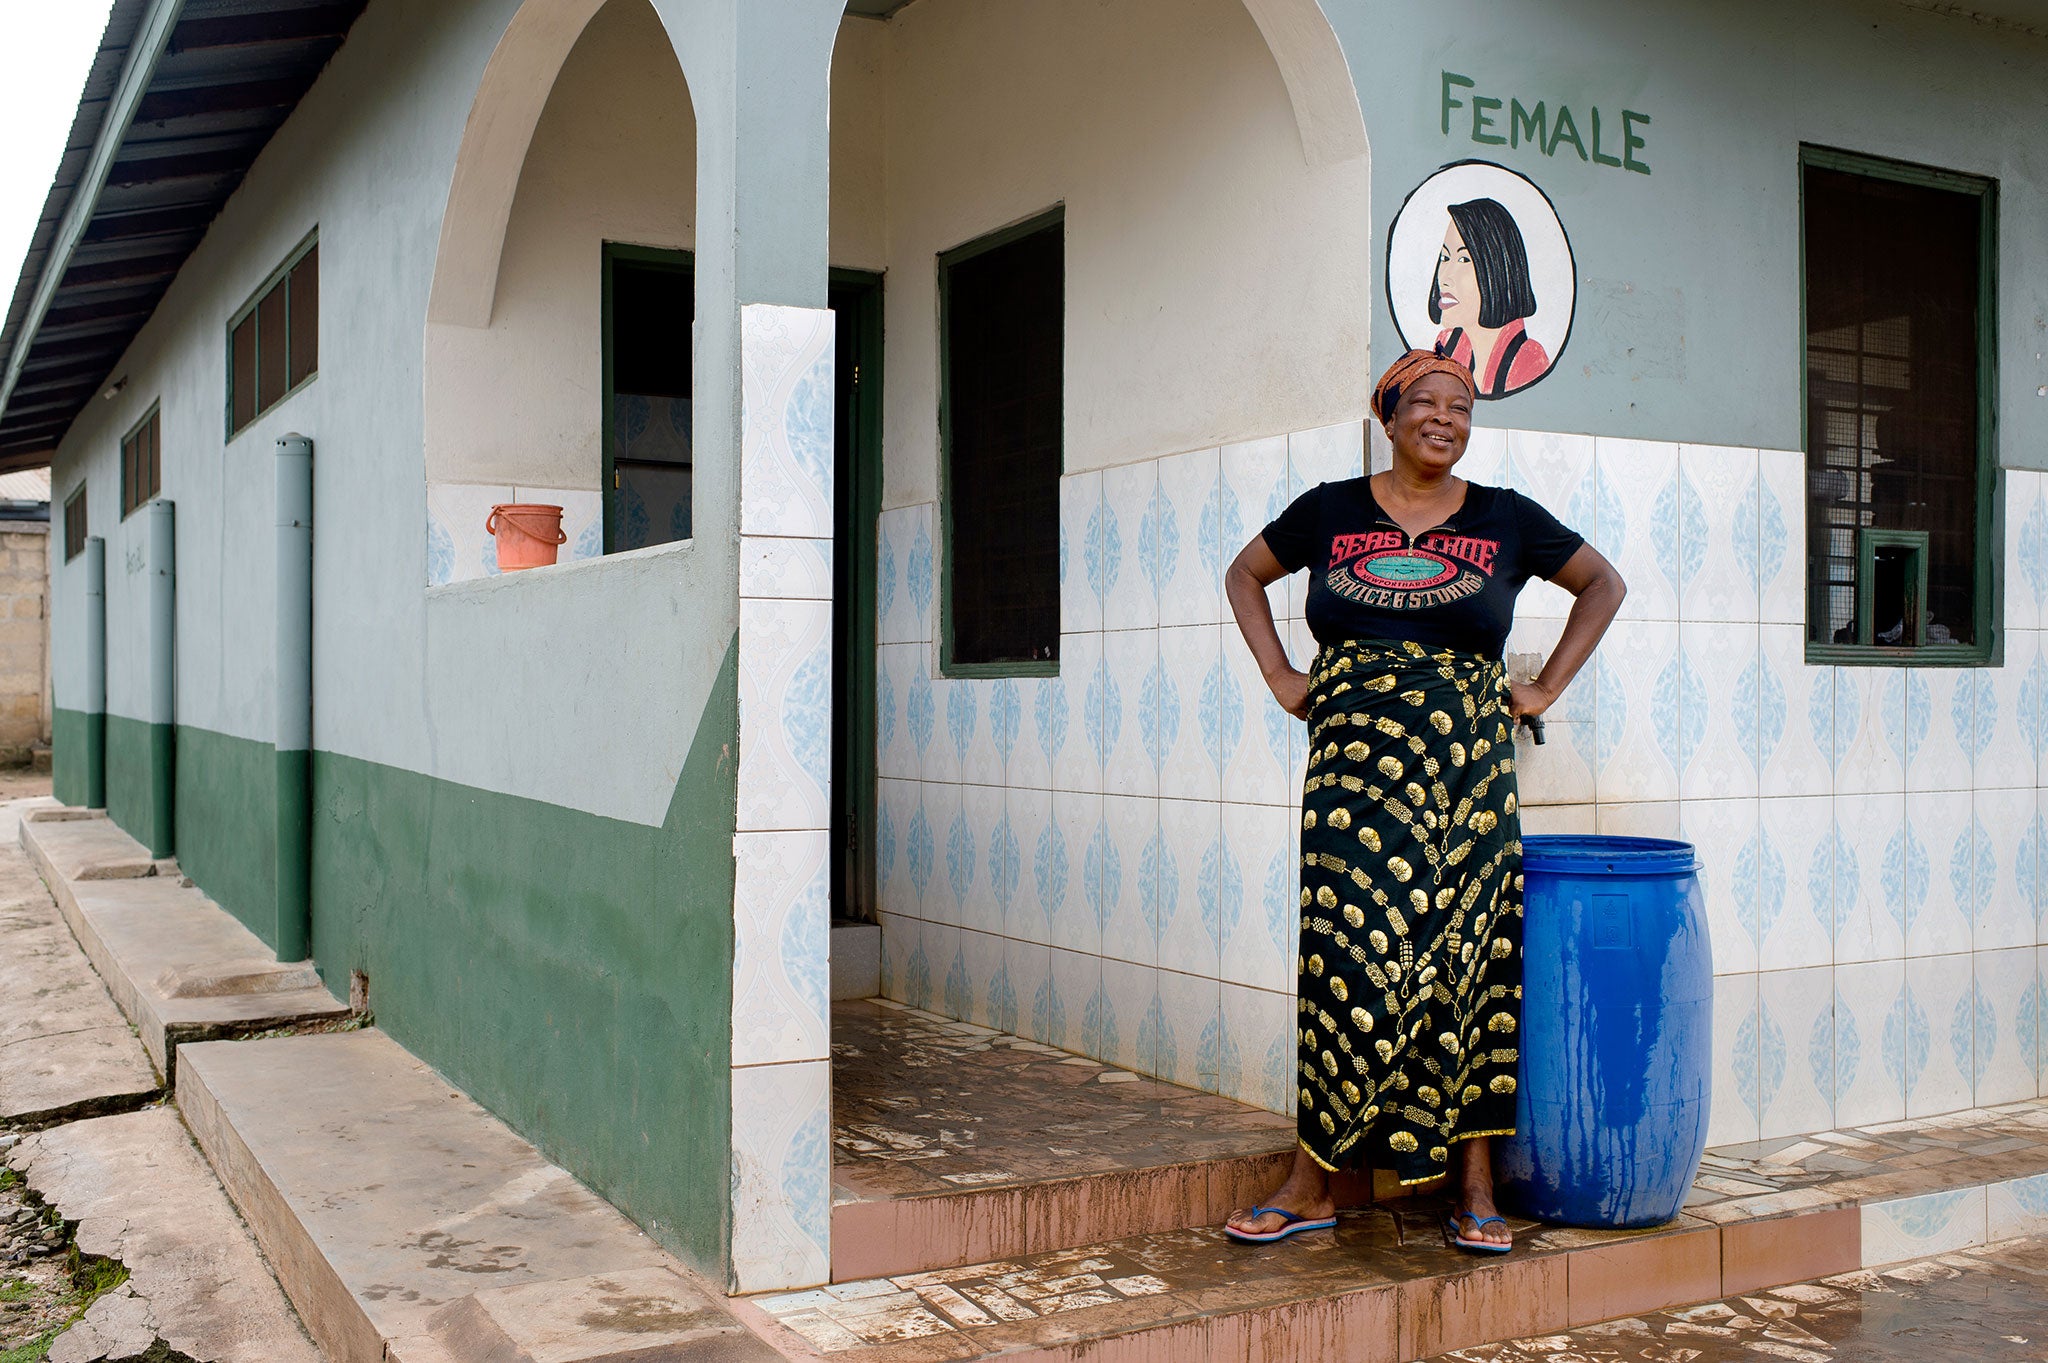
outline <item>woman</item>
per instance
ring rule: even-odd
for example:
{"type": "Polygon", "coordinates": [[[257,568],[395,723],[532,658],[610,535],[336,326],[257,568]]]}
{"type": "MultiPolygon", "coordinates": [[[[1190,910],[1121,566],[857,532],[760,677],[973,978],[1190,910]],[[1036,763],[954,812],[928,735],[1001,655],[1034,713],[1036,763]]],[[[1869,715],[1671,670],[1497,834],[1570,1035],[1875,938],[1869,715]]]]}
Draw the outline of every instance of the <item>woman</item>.
{"type": "Polygon", "coordinates": [[[1478,394],[1490,399],[1504,397],[1534,382],[1549,370],[1550,359],[1542,346],[1526,333],[1523,320],[1538,311],[1525,242],[1513,215],[1495,199],[1483,198],[1448,206],[1449,222],[1432,283],[1429,304],[1429,320],[1445,325],[1435,341],[1435,353],[1458,361],[1473,375],[1478,394]]]}
{"type": "Polygon", "coordinates": [[[1372,403],[1393,444],[1391,471],[1318,487],[1300,496],[1238,554],[1225,577],[1234,616],[1279,705],[1310,724],[1301,836],[1298,1146],[1292,1172],[1263,1205],[1231,1216],[1230,1237],[1260,1243],[1336,1224],[1327,1172],[1354,1162],[1393,1168],[1405,1185],[1452,1174],[1455,1204],[1445,1237],[1472,1252],[1506,1253],[1511,1240],[1492,1200],[1491,1138],[1514,1130],[1521,985],[1521,852],[1511,724],[1547,711],[1591,654],[1626,594],[1622,579],[1600,553],[1519,492],[1469,483],[1453,474],[1469,438],[1474,385],[1463,365],[1419,349],[1396,360],[1377,385],[1372,403]],[[1517,592],[1532,574],[1553,580],[1577,597],[1559,643],[1534,681],[1509,683],[1501,662],[1517,592]],[[1320,650],[1308,675],[1292,668],[1275,630],[1265,587],[1304,566],[1312,571],[1305,613],[1320,650]]]}

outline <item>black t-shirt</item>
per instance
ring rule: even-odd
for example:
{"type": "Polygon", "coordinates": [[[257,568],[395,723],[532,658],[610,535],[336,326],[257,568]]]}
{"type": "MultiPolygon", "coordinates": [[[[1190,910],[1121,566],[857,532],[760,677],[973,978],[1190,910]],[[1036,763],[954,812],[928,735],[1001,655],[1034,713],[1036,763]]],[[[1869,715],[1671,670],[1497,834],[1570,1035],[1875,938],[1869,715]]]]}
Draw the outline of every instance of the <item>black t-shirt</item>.
{"type": "Polygon", "coordinates": [[[1286,570],[1312,569],[1304,613],[1312,634],[1323,645],[1350,639],[1407,640],[1500,658],[1511,625],[1515,598],[1530,576],[1549,578],[1562,568],[1584,541],[1535,502],[1513,490],[1469,483],[1463,505],[1440,525],[1412,540],[1373,498],[1369,477],[1321,484],[1297,498],[1262,532],[1267,546],[1286,570]]]}

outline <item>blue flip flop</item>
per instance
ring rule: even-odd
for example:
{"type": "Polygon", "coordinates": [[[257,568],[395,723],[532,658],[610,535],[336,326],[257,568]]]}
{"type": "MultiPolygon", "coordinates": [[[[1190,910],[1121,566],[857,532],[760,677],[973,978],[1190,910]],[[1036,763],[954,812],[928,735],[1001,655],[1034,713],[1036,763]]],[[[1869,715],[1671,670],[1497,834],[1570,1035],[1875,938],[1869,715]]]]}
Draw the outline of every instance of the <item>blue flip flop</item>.
{"type": "Polygon", "coordinates": [[[1336,1217],[1309,1219],[1276,1207],[1255,1207],[1250,1214],[1253,1218],[1268,1213],[1282,1216],[1283,1225],[1271,1232],[1242,1232],[1227,1224],[1223,1230],[1227,1237],[1240,1243],[1251,1244],[1275,1243],[1305,1231],[1332,1229],[1336,1226],[1336,1217]]]}
{"type": "Polygon", "coordinates": [[[1501,1244],[1475,1238],[1469,1239],[1458,1228],[1458,1221],[1471,1220],[1475,1222],[1472,1233],[1475,1237],[1492,1224],[1508,1225],[1500,1216],[1477,1218],[1466,1212],[1447,1218],[1443,1225],[1446,1244],[1469,1253],[1486,1254],[1506,1254],[1513,1248],[1512,1242],[1501,1244]]]}

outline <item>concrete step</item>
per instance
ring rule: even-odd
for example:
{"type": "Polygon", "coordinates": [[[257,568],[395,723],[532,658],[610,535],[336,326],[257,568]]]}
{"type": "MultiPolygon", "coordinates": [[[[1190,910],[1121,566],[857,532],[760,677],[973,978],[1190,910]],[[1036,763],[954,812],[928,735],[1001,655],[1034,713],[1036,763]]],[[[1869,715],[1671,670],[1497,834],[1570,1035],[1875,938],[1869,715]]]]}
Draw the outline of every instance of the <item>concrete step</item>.
{"type": "Polygon", "coordinates": [[[848,1363],[934,1363],[997,1356],[1095,1363],[1338,1359],[1393,1363],[1682,1306],[2048,1231],[2048,1102],[2035,1102],[1713,1151],[1690,1206],[1670,1225],[1633,1233],[1566,1229],[1512,1220],[1516,1248],[1505,1259],[1471,1258],[1443,1246],[1441,1197],[1401,1198],[1341,1213],[1338,1229],[1263,1248],[1232,1245],[1214,1227],[1113,1239],[1052,1253],[748,1299],[738,1308],[785,1356],[848,1363]]]}
{"type": "Polygon", "coordinates": [[[1188,1090],[1039,1044],[880,999],[834,1004],[832,1277],[838,1282],[897,1275],[1060,1249],[1101,1239],[1210,1225],[1269,1191],[1293,1156],[1293,1121],[1209,1094],[1188,1090]]]}
{"type": "Polygon", "coordinates": [[[776,1354],[736,1322],[720,1299],[633,1224],[378,1030],[191,1045],[182,1048],[178,1099],[194,1134],[331,1363],[596,1363],[600,1360],[757,1363],[776,1354]]]}
{"type": "Polygon", "coordinates": [[[181,876],[160,873],[168,864],[154,861],[140,844],[106,818],[58,807],[33,810],[21,821],[20,842],[47,885],[70,928],[117,1005],[135,1027],[158,1070],[174,1084],[176,1048],[191,1041],[249,1035],[282,1027],[346,1019],[350,1008],[326,991],[308,963],[279,963],[258,937],[181,876]]]}
{"type": "Polygon", "coordinates": [[[20,849],[9,842],[22,806],[0,805],[0,1125],[23,1127],[129,1110],[154,1100],[161,1092],[160,1082],[139,1042],[78,945],[40,878],[20,849]]]}

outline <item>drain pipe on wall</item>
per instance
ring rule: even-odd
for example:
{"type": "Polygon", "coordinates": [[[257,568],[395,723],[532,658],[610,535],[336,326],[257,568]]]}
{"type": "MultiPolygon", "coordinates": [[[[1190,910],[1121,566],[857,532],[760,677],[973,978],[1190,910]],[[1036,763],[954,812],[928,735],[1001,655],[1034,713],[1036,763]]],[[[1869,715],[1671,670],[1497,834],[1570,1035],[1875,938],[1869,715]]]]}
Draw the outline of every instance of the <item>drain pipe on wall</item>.
{"type": "Polygon", "coordinates": [[[275,801],[277,958],[282,962],[297,962],[311,958],[311,807],[313,534],[312,440],[294,432],[277,440],[275,475],[276,537],[276,684],[275,801]]]}
{"type": "Polygon", "coordinates": [[[82,711],[84,719],[84,788],[80,794],[80,802],[87,808],[102,809],[106,806],[105,751],[107,678],[106,665],[106,629],[105,538],[93,535],[87,539],[84,552],[85,605],[84,610],[85,677],[82,711]]]}
{"type": "Polygon", "coordinates": [[[174,855],[175,669],[175,527],[173,502],[157,498],[146,505],[147,600],[149,616],[149,689],[145,719],[148,726],[150,802],[144,840],[152,857],[167,858],[174,855]]]}

